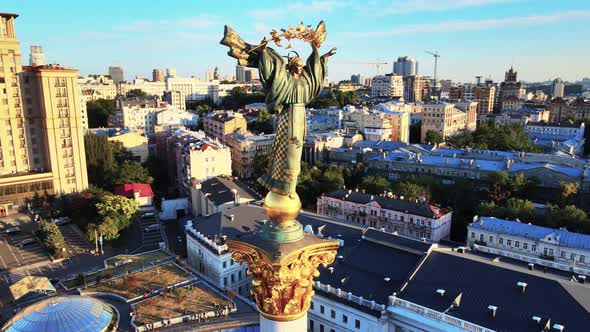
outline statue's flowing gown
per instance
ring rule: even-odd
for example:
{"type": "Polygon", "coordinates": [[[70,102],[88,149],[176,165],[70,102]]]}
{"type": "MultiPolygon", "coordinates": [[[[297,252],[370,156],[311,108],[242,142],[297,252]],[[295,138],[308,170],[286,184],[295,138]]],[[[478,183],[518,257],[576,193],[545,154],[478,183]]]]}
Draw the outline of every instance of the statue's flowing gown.
{"type": "Polygon", "coordinates": [[[268,172],[257,180],[268,190],[287,195],[295,193],[300,167],[301,154],[304,140],[306,123],[305,114],[305,104],[308,103],[320,93],[326,72],[327,62],[327,57],[320,57],[316,48],[314,48],[299,78],[294,78],[286,69],[283,59],[277,52],[270,48],[265,48],[260,52],[258,67],[261,80],[267,92],[266,102],[269,110],[274,110],[278,115],[278,126],[276,136],[269,159],[268,172]]]}

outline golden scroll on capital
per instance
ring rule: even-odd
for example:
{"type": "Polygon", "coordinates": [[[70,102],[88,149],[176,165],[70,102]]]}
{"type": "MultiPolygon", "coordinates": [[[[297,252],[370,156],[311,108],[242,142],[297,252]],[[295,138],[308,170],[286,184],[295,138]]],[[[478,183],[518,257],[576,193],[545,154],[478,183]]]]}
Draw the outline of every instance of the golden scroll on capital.
{"type": "Polygon", "coordinates": [[[232,258],[239,263],[245,263],[249,266],[248,274],[253,276],[251,293],[255,296],[258,309],[263,316],[273,321],[291,321],[302,317],[309,309],[311,298],[314,294],[313,285],[313,278],[319,276],[318,268],[320,264],[325,267],[333,262],[339,245],[337,241],[328,241],[296,250],[278,261],[274,261],[261,249],[243,242],[229,240],[228,244],[232,252],[232,258]]]}

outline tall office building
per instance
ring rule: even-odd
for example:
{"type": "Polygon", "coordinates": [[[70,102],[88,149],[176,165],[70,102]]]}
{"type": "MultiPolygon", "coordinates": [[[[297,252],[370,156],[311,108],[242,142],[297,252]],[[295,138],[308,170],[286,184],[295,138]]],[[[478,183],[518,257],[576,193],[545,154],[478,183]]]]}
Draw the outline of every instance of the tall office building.
{"type": "Polygon", "coordinates": [[[5,215],[16,205],[25,199],[33,196],[35,192],[52,194],[77,192],[88,188],[88,183],[83,138],[83,129],[78,82],[78,71],[49,65],[22,68],[19,41],[16,37],[14,26],[15,19],[19,15],[2,13],[0,17],[0,91],[0,187],[0,215],[5,215]]]}
{"type": "Polygon", "coordinates": [[[416,60],[407,56],[399,57],[396,62],[394,62],[393,72],[397,75],[401,75],[403,77],[412,76],[416,76],[418,73],[418,64],[416,60]]]}
{"type": "Polygon", "coordinates": [[[250,82],[255,79],[257,78],[255,70],[251,69],[248,69],[244,71],[244,74],[245,82],[250,82]]]}
{"type": "Polygon", "coordinates": [[[236,80],[239,82],[244,82],[246,81],[245,76],[245,67],[240,65],[236,65],[236,80]]]}
{"type": "Polygon", "coordinates": [[[552,84],[552,98],[563,98],[564,94],[564,88],[565,86],[563,80],[560,78],[558,78],[554,80],[552,84]]]}
{"type": "Polygon", "coordinates": [[[38,66],[45,65],[46,63],[44,54],[41,46],[30,45],[30,57],[29,64],[32,66],[38,66]]]}
{"type": "Polygon", "coordinates": [[[360,74],[354,74],[352,75],[351,76],[351,83],[356,84],[365,84],[365,77],[360,74]]]}
{"type": "Polygon", "coordinates": [[[215,67],[214,72],[214,80],[219,80],[221,79],[221,75],[220,71],[218,67],[215,67]]]}
{"type": "Polygon", "coordinates": [[[164,74],[164,70],[162,69],[153,69],[152,75],[153,77],[152,81],[155,82],[164,82],[165,79],[164,74]]]}
{"type": "Polygon", "coordinates": [[[115,84],[120,83],[125,81],[124,78],[124,71],[123,67],[117,66],[110,66],[108,70],[109,70],[109,74],[114,82],[115,84]]]}
{"type": "Polygon", "coordinates": [[[208,82],[213,81],[214,79],[214,74],[212,70],[208,69],[207,71],[206,69],[205,76],[205,81],[208,82]]]}

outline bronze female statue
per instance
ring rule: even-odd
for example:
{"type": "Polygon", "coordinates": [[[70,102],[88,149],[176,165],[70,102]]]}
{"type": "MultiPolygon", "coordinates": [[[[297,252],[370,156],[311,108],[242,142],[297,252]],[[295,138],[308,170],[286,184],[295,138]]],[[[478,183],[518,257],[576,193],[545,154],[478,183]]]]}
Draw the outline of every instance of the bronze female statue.
{"type": "Polygon", "coordinates": [[[271,112],[278,114],[278,126],[275,140],[269,160],[267,172],[257,180],[270,191],[296,200],[296,190],[297,180],[300,170],[300,163],[305,131],[305,105],[320,94],[326,74],[328,57],[336,53],[334,48],[324,55],[319,56],[318,49],[325,38],[325,25],[322,20],[313,34],[314,38],[309,41],[312,48],[312,53],[309,57],[305,66],[299,56],[289,57],[286,65],[282,56],[269,46],[265,37],[259,45],[251,45],[243,41],[234,30],[226,26],[224,37],[220,43],[231,48],[228,54],[238,60],[238,64],[249,67],[258,68],[261,81],[267,93],[266,99],[267,107],[271,112]]]}

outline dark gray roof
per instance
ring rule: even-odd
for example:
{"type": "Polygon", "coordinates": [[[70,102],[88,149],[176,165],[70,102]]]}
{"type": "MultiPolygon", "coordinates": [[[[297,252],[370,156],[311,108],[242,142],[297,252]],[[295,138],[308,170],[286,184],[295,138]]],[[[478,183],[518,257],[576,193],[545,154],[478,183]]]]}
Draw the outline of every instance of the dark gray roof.
{"type": "Polygon", "coordinates": [[[405,250],[412,250],[418,253],[428,253],[433,246],[431,243],[424,242],[409,238],[377,230],[373,228],[367,228],[363,233],[363,238],[369,241],[396,248],[402,248],[405,250]]]}
{"type": "MultiPolygon", "coordinates": [[[[321,232],[326,236],[343,240],[344,246],[339,248],[336,261],[330,266],[335,269],[320,268],[320,275],[317,279],[322,283],[371,301],[387,305],[388,296],[396,292],[400,298],[443,312],[449,307],[458,294],[462,293],[461,306],[448,312],[452,316],[498,331],[540,331],[531,317],[537,316],[565,326],[566,331],[585,331],[590,324],[590,284],[581,284],[570,281],[568,275],[526,269],[526,263],[514,262],[504,258],[494,263],[490,257],[471,254],[459,254],[446,249],[434,249],[433,245],[371,229],[366,230],[354,225],[308,213],[301,213],[297,219],[304,225],[311,225],[317,234],[318,226],[325,226],[321,232]],[[496,317],[491,317],[487,308],[490,304],[498,307],[496,317]],[[524,294],[516,285],[519,281],[528,283],[524,294]],[[445,296],[436,293],[436,289],[445,289],[445,296]]],[[[254,231],[267,219],[262,207],[254,205],[244,205],[207,217],[193,219],[194,228],[212,239],[216,237],[222,242],[220,235],[225,235],[229,238],[238,238],[245,233],[254,231]]],[[[374,315],[378,312],[317,289],[318,294],[332,298],[374,315]]]]}
{"type": "MultiPolygon", "coordinates": [[[[218,244],[223,244],[222,236],[226,236],[230,239],[239,239],[242,235],[256,231],[265,223],[268,218],[261,206],[250,204],[228,209],[216,214],[206,217],[192,218],[194,229],[213,240],[217,239],[218,244]]],[[[354,225],[347,226],[345,222],[330,219],[313,214],[302,212],[296,219],[304,226],[309,225],[313,227],[316,234],[319,226],[325,226],[322,230],[322,234],[326,237],[330,237],[343,240],[346,245],[360,241],[362,234],[362,228],[354,225]]],[[[189,231],[187,235],[194,236],[189,231]]]]}
{"type": "Polygon", "coordinates": [[[234,194],[232,190],[237,190],[237,194],[244,199],[257,200],[261,199],[258,195],[241,183],[229,177],[214,177],[201,183],[201,189],[203,193],[208,194],[208,199],[212,201],[217,206],[234,201],[234,194]]]}
{"type": "Polygon", "coordinates": [[[435,206],[427,204],[421,204],[405,200],[389,198],[387,197],[359,192],[346,189],[342,189],[325,194],[325,196],[336,198],[336,199],[349,201],[360,204],[367,204],[373,201],[377,202],[383,209],[409,213],[411,214],[429,218],[438,218],[449,212],[449,209],[443,208],[439,208],[435,206]],[[438,216],[434,213],[437,208],[440,211],[438,216]]]}
{"type": "Polygon", "coordinates": [[[540,327],[533,322],[532,317],[537,316],[545,320],[549,317],[552,325],[556,323],[564,325],[566,331],[586,331],[590,323],[589,305],[584,299],[590,297],[590,286],[563,280],[563,281],[496,265],[456,254],[433,251],[404,290],[397,296],[401,298],[442,312],[448,308],[458,294],[462,293],[460,307],[452,309],[448,314],[497,331],[539,331],[540,327]],[[496,317],[492,317],[488,309],[489,304],[497,307],[496,317]],[[517,281],[527,283],[524,294],[517,285],[517,281]],[[444,297],[437,293],[436,289],[445,289],[444,297]]]}

